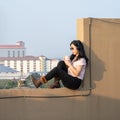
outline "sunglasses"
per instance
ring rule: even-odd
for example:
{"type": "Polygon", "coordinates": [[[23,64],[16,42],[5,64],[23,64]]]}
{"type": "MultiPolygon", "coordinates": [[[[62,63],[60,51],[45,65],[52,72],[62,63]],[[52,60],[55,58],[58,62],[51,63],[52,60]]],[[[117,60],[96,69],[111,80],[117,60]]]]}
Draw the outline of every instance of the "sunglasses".
{"type": "Polygon", "coordinates": [[[75,48],[71,47],[70,50],[73,50],[75,48]]]}

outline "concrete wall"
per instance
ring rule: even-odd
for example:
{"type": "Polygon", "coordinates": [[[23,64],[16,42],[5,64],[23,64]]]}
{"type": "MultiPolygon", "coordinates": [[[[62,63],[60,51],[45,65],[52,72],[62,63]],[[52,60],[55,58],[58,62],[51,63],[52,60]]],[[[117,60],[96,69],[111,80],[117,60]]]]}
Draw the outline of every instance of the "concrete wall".
{"type": "Polygon", "coordinates": [[[47,120],[45,119],[54,120],[93,120],[120,120],[120,97],[119,93],[120,89],[120,76],[119,71],[120,67],[119,63],[120,59],[119,49],[120,43],[120,23],[120,19],[94,19],[87,18],[83,19],[77,19],[77,38],[83,41],[90,62],[86,72],[85,81],[84,87],[82,87],[78,90],[75,91],[64,88],[57,89],[53,90],[47,89],[31,89],[23,88],[7,90],[0,90],[0,119],[3,120],[11,120],[9,119],[18,120],[47,120]]]}
{"type": "MultiPolygon", "coordinates": [[[[87,18],[85,19],[81,19],[77,20],[77,39],[79,39],[83,41],[85,46],[91,63],[89,67],[90,73],[91,73],[90,77],[92,82],[92,94],[90,98],[91,100],[92,98],[93,102],[88,104],[94,104],[97,106],[95,107],[91,107],[91,115],[89,115],[93,118],[91,120],[94,118],[97,118],[97,120],[106,119],[113,120],[113,119],[117,120],[120,119],[120,116],[118,111],[120,111],[120,96],[118,92],[119,90],[120,92],[120,73],[119,71],[120,67],[119,63],[120,59],[119,49],[120,51],[120,19],[99,19],[91,18],[87,18]],[[79,31],[85,31],[81,34],[80,35],[81,32],[79,31]]],[[[88,80],[88,79],[89,78],[85,79],[88,80]]]]}

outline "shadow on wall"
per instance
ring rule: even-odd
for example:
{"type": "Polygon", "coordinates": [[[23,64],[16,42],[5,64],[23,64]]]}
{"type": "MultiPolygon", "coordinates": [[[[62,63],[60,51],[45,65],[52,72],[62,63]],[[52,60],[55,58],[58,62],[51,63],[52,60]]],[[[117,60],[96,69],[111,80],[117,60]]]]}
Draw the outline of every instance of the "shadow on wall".
{"type": "Polygon", "coordinates": [[[89,59],[88,67],[87,67],[85,76],[84,81],[84,90],[93,89],[95,89],[96,88],[95,81],[99,81],[102,80],[103,76],[104,73],[106,69],[105,70],[105,65],[102,59],[98,57],[95,53],[92,48],[90,48],[84,43],[83,43],[87,56],[89,59]]]}

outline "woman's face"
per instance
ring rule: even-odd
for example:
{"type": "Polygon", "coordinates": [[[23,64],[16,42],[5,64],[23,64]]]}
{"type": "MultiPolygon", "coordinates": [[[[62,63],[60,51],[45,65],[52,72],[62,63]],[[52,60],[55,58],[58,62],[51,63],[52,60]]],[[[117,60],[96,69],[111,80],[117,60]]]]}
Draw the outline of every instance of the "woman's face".
{"type": "Polygon", "coordinates": [[[72,50],[72,54],[77,56],[78,54],[79,56],[79,52],[77,48],[74,44],[71,44],[70,47],[71,52],[72,50]]]}

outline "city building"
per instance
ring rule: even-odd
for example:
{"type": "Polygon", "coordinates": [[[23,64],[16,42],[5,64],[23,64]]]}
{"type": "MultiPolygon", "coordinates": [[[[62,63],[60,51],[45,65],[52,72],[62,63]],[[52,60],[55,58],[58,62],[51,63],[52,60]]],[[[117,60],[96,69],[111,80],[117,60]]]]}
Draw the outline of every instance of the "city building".
{"type": "Polygon", "coordinates": [[[39,57],[30,56],[26,56],[24,57],[0,57],[0,59],[1,63],[8,67],[9,67],[21,72],[21,75],[25,76],[26,74],[30,72],[34,72],[41,71],[40,66],[40,61],[39,57]]]}
{"type": "Polygon", "coordinates": [[[38,72],[39,73],[42,75],[47,73],[49,71],[56,66],[59,60],[55,59],[49,59],[47,58],[43,55],[37,57],[33,56],[26,56],[25,52],[26,50],[25,45],[23,41],[19,41],[14,45],[0,45],[0,64],[13,69],[20,72],[22,74],[20,75],[24,77],[26,76],[30,73],[38,72]]]}
{"type": "Polygon", "coordinates": [[[18,71],[20,71],[22,76],[26,76],[28,73],[33,72],[45,72],[45,73],[49,71],[54,67],[56,66],[59,60],[46,59],[46,57],[44,56],[35,57],[33,56],[25,56],[23,57],[0,57],[0,63],[6,66],[7,67],[9,67],[18,71]]]}
{"type": "Polygon", "coordinates": [[[40,63],[40,72],[46,72],[46,57],[42,55],[39,57],[40,63]]]}
{"type": "Polygon", "coordinates": [[[59,59],[46,59],[46,71],[49,71],[56,66],[57,66],[57,64],[59,61],[59,59]]]}
{"type": "Polygon", "coordinates": [[[17,41],[15,45],[0,45],[0,57],[24,57],[26,54],[26,50],[25,45],[23,41],[18,41],[18,43],[17,41]]]}

